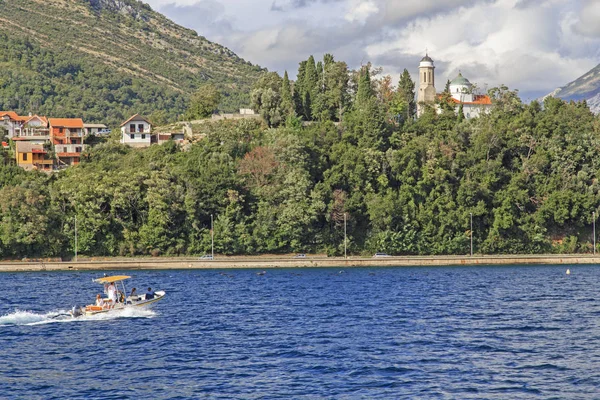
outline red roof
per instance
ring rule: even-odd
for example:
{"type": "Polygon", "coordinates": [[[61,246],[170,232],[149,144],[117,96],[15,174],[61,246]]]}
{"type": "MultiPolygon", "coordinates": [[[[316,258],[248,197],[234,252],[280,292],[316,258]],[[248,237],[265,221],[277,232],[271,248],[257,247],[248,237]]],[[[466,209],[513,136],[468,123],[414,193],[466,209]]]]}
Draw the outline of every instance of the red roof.
{"type": "Polygon", "coordinates": [[[16,141],[24,141],[28,139],[24,137],[23,137],[12,137],[11,140],[16,141]]]}
{"type": "Polygon", "coordinates": [[[9,146],[7,142],[3,141],[2,144],[3,147],[9,147],[9,146]]]}
{"type": "MultiPolygon", "coordinates": [[[[472,102],[462,102],[452,97],[449,99],[456,104],[475,105],[492,105],[492,103],[491,98],[487,95],[474,95],[474,101],[472,102]]],[[[438,96],[441,98],[441,95],[438,96]]]]}
{"type": "Polygon", "coordinates": [[[151,123],[144,117],[138,114],[136,114],[134,115],[120,125],[122,127],[131,121],[144,121],[149,124],[151,123]]]}
{"type": "Polygon", "coordinates": [[[11,111],[0,111],[0,118],[7,116],[11,119],[14,120],[19,120],[19,117],[15,112],[11,111]]]}
{"type": "Polygon", "coordinates": [[[47,124],[48,123],[48,119],[46,117],[35,115],[34,115],[30,117],[27,117],[27,121],[26,119],[25,123],[28,123],[32,120],[36,118],[43,122],[47,124]]]}
{"type": "Polygon", "coordinates": [[[31,153],[42,154],[46,154],[48,153],[44,150],[36,149],[32,149],[31,153]]]}
{"type": "Polygon", "coordinates": [[[75,128],[79,128],[83,129],[84,125],[83,120],[80,118],[48,118],[49,122],[52,127],[75,128]]]}

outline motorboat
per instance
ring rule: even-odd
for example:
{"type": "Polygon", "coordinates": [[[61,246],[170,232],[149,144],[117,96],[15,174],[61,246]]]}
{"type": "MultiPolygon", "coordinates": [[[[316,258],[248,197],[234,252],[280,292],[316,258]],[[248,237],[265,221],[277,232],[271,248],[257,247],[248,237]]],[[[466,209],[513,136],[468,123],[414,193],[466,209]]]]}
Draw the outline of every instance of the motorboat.
{"type": "Polygon", "coordinates": [[[107,298],[98,294],[96,303],[82,307],[74,306],[70,313],[73,317],[88,316],[106,313],[110,313],[130,308],[147,308],[151,307],[157,302],[163,299],[166,293],[162,290],[145,293],[132,293],[126,295],[127,291],[125,285],[125,281],[131,278],[130,276],[120,275],[115,276],[107,276],[93,280],[93,282],[103,285],[104,293],[110,294],[111,290],[116,294],[107,298]]]}

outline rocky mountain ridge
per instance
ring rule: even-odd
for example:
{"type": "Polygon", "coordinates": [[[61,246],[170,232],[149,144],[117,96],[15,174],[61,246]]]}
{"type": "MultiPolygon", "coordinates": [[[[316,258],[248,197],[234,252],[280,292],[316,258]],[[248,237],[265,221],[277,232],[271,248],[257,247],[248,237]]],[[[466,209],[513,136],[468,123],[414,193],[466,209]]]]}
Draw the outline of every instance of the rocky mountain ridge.
{"type": "Polygon", "coordinates": [[[600,113],[600,64],[577,79],[558,89],[547,95],[567,100],[580,101],[585,100],[592,111],[597,114],[600,113]]]}

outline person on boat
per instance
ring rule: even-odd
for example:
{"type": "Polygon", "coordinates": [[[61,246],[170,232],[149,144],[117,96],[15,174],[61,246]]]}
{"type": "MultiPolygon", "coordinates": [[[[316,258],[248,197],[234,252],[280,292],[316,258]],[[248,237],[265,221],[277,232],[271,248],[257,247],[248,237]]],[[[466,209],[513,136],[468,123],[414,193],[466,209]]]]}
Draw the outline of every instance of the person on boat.
{"type": "Polygon", "coordinates": [[[109,300],[111,300],[113,308],[117,301],[117,290],[114,284],[114,282],[111,282],[108,288],[108,296],[109,300]]]}
{"type": "Polygon", "coordinates": [[[98,295],[97,293],[96,300],[96,306],[100,307],[104,307],[105,305],[104,300],[99,293],[98,295]]]}
{"type": "Polygon", "coordinates": [[[155,297],[155,293],[149,286],[148,291],[145,296],[145,299],[148,300],[153,299],[155,297]]]}

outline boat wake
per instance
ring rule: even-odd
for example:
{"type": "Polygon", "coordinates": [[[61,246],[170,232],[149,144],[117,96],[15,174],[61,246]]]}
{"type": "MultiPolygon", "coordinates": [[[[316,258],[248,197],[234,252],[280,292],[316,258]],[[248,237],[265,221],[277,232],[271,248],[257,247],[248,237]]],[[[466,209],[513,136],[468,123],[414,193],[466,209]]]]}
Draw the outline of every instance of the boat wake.
{"type": "Polygon", "coordinates": [[[74,319],[69,313],[69,310],[60,310],[51,312],[44,314],[32,313],[34,312],[16,310],[12,313],[0,316],[0,327],[7,326],[28,326],[41,325],[55,323],[65,323],[87,321],[97,321],[112,320],[122,318],[151,318],[157,315],[152,309],[133,308],[128,308],[105,314],[98,314],[90,316],[82,316],[74,319]]]}

